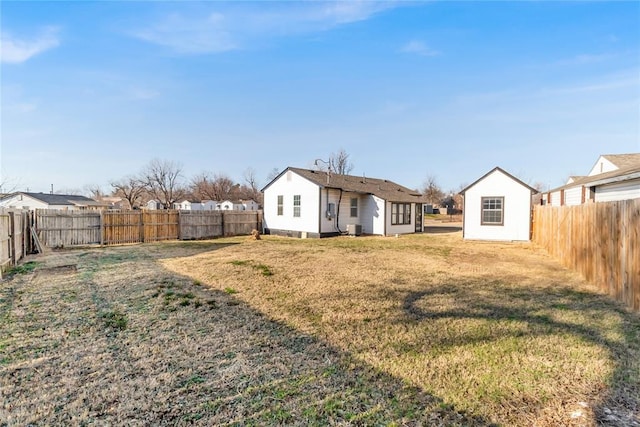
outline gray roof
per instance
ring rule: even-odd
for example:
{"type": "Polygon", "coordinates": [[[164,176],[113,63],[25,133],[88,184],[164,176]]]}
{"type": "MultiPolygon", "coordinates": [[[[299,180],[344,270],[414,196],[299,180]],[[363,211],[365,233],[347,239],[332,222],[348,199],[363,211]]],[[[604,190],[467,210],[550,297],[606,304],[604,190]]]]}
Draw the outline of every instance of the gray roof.
{"type": "Polygon", "coordinates": [[[85,196],[43,193],[19,192],[11,194],[12,197],[15,194],[23,194],[51,205],[65,205],[74,206],[78,205],[85,206],[102,206],[103,204],[85,196]]]}
{"type": "Polygon", "coordinates": [[[345,191],[373,195],[390,202],[403,202],[426,203],[425,199],[421,193],[388,180],[368,177],[338,174],[332,173],[328,174],[324,171],[288,167],[272,181],[264,187],[263,191],[273,182],[288,171],[292,171],[323,188],[339,189],[345,191]]]}

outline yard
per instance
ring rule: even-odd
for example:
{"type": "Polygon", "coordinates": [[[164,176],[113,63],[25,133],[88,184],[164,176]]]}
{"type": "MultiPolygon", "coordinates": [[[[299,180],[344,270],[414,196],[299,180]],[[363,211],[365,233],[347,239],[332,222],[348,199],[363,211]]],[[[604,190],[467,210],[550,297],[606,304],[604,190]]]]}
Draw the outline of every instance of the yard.
{"type": "Polygon", "coordinates": [[[591,425],[595,424],[640,426],[640,317],[627,311],[531,245],[463,242],[459,233],[407,235],[399,238],[369,237],[306,240],[266,236],[258,241],[239,238],[57,251],[35,259],[35,264],[0,284],[0,425],[48,424],[201,425],[591,425]]]}

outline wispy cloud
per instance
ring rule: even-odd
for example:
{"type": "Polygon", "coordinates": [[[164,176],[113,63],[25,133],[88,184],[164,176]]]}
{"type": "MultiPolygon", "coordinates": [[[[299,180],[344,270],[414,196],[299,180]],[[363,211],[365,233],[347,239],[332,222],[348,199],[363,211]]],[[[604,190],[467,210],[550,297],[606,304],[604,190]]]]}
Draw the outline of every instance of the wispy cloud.
{"type": "Polygon", "coordinates": [[[133,100],[141,100],[141,101],[154,99],[161,95],[157,91],[139,87],[135,87],[130,89],[129,93],[129,97],[133,100]]]}
{"type": "Polygon", "coordinates": [[[215,3],[204,13],[201,9],[169,14],[144,27],[129,32],[130,35],[145,41],[169,48],[178,54],[197,54],[218,53],[245,48],[269,38],[280,37],[296,34],[306,34],[329,30],[338,26],[369,19],[376,14],[395,6],[395,2],[378,2],[361,0],[357,1],[266,3],[257,8],[244,3],[219,5],[215,3]]]}
{"type": "Polygon", "coordinates": [[[39,35],[31,39],[20,39],[7,32],[2,32],[1,36],[0,49],[1,62],[6,63],[22,63],[39,54],[47,50],[57,47],[60,43],[58,35],[60,29],[56,27],[47,27],[41,31],[39,35]]]}
{"type": "Polygon", "coordinates": [[[422,56],[436,56],[440,54],[440,52],[429,47],[428,45],[421,41],[416,40],[412,40],[407,43],[401,47],[400,51],[404,53],[415,54],[422,56]]]}

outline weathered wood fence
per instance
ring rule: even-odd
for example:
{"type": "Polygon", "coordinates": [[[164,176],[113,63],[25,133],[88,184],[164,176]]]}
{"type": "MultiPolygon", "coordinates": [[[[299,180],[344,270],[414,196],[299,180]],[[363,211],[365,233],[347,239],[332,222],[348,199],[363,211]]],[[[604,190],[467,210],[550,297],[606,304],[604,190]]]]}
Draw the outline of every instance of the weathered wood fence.
{"type": "Polygon", "coordinates": [[[589,203],[576,206],[536,206],[534,212],[533,241],[544,248],[564,265],[578,272],[588,281],[634,310],[640,311],[640,199],[602,203],[589,203]]]}
{"type": "Polygon", "coordinates": [[[186,211],[168,210],[146,211],[84,211],[36,210],[35,227],[40,240],[44,246],[51,247],[98,244],[106,245],[145,242],[153,242],[165,240],[180,239],[184,240],[213,238],[222,236],[249,235],[253,229],[262,230],[262,213],[258,211],[186,211]]]}
{"type": "Polygon", "coordinates": [[[30,212],[25,210],[5,209],[0,209],[0,275],[10,267],[15,265],[30,252],[32,244],[30,230],[31,221],[30,212]]]}

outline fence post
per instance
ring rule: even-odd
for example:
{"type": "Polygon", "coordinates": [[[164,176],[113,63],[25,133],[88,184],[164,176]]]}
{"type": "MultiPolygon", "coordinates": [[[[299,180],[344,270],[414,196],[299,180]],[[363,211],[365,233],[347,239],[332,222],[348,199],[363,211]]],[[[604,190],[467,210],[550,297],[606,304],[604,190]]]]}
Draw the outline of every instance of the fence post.
{"type": "Polygon", "coordinates": [[[16,265],[17,260],[16,257],[16,253],[15,230],[15,212],[9,210],[9,247],[10,251],[11,265],[16,265]]]}
{"type": "Polygon", "coordinates": [[[221,221],[222,237],[225,237],[226,235],[225,218],[225,211],[221,211],[221,221]]]}
{"type": "Polygon", "coordinates": [[[100,209],[100,215],[99,219],[100,227],[100,245],[103,246],[104,244],[105,231],[103,213],[103,209],[100,209]]]}

